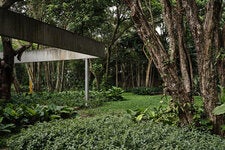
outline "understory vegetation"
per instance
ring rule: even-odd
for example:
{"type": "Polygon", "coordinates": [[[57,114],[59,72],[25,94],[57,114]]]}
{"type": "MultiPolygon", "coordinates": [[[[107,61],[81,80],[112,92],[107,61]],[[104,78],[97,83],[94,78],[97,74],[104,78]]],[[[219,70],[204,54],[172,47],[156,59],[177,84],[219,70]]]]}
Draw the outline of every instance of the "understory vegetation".
{"type": "Polygon", "coordinates": [[[196,149],[212,149],[223,150],[225,146],[225,141],[219,137],[186,128],[183,129],[148,121],[140,123],[135,123],[126,116],[107,116],[94,118],[82,119],[63,120],[49,123],[40,123],[30,128],[11,138],[8,143],[10,149],[15,149],[19,150],[30,149],[34,150],[43,149],[69,149],[133,149],[196,149]]]}
{"type": "Polygon", "coordinates": [[[195,97],[196,108],[198,111],[195,117],[195,122],[199,124],[199,128],[192,126],[186,127],[183,129],[179,127],[179,121],[176,108],[171,106],[170,98],[162,95],[145,96],[128,93],[124,93],[120,88],[113,89],[103,92],[92,92],[90,97],[96,99],[103,97],[97,94],[107,93],[111,100],[107,99],[105,95],[101,105],[87,108],[83,107],[78,108],[70,98],[75,97],[82,99],[83,94],[79,92],[64,92],[55,94],[42,93],[31,95],[23,95],[24,99],[15,99],[5,108],[1,114],[1,127],[6,127],[1,132],[2,137],[0,143],[2,147],[7,146],[11,149],[87,149],[223,149],[225,145],[224,139],[214,135],[210,135],[211,123],[204,119],[201,109],[202,104],[200,97],[195,97]],[[11,111],[11,121],[8,120],[8,124],[4,124],[9,117],[5,116],[11,111]],[[24,121],[30,121],[19,127],[13,121],[21,123],[24,121]],[[30,106],[35,106],[39,108],[43,108],[41,112],[35,108],[30,106]],[[15,114],[22,112],[19,116],[12,116],[12,112],[15,114]],[[44,115],[48,119],[40,118],[40,114],[44,115]],[[116,97],[121,97],[121,99],[116,101],[113,99],[116,97]],[[16,134],[15,133],[22,127],[22,131],[16,134]],[[10,108],[14,105],[15,109],[10,108]],[[80,97],[75,95],[79,93],[80,97]],[[7,133],[11,133],[7,137],[7,133]],[[67,111],[67,116],[64,115],[67,111]]]}

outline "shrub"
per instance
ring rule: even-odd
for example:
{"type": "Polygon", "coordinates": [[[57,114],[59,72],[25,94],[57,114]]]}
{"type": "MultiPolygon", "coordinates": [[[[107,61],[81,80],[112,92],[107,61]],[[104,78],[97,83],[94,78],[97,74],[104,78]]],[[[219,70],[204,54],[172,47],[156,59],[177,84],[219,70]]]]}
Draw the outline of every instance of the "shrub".
{"type": "Polygon", "coordinates": [[[5,107],[0,109],[0,132],[2,136],[5,133],[9,133],[13,130],[19,130],[20,127],[23,127],[28,125],[32,125],[37,122],[44,121],[49,121],[51,120],[63,118],[63,119],[71,117],[75,117],[77,113],[75,112],[74,108],[69,107],[65,106],[57,106],[53,104],[49,105],[41,105],[37,104],[32,106],[27,106],[22,104],[18,105],[8,103],[5,107]]]}
{"type": "Polygon", "coordinates": [[[136,87],[138,88],[134,88],[130,91],[132,91],[132,93],[140,95],[150,95],[161,94],[163,91],[162,87],[150,87],[152,88],[146,87],[136,87]]]}
{"type": "Polygon", "coordinates": [[[105,96],[108,102],[109,101],[119,101],[123,100],[122,92],[123,93],[124,92],[121,88],[117,87],[113,87],[111,88],[107,91],[105,92],[105,96]]]}
{"type": "MultiPolygon", "coordinates": [[[[150,109],[151,106],[148,107],[144,109],[135,109],[137,110],[128,109],[127,112],[130,116],[133,121],[138,122],[142,121],[151,120],[157,123],[161,123],[169,125],[177,126],[179,123],[178,113],[178,109],[173,103],[169,102],[169,106],[165,101],[161,100],[160,103],[161,104],[157,107],[152,108],[154,109],[150,109]]],[[[169,100],[165,100],[167,101],[169,100]]]]}
{"type": "MultiPolygon", "coordinates": [[[[49,105],[53,103],[54,104],[60,106],[80,107],[84,107],[86,102],[85,103],[84,96],[85,98],[84,93],[82,90],[81,92],[77,91],[64,91],[66,92],[52,93],[45,92],[39,93],[35,93],[31,95],[29,94],[27,94],[13,95],[12,99],[12,103],[19,104],[32,104],[49,105]]],[[[90,98],[88,102],[89,106],[94,107],[96,107],[102,104],[102,102],[104,99],[103,93],[97,92],[90,92],[90,98]]]]}
{"type": "Polygon", "coordinates": [[[156,124],[150,121],[138,123],[135,123],[126,117],[107,116],[100,118],[91,118],[83,120],[82,119],[64,120],[48,123],[40,123],[26,130],[23,130],[21,133],[10,138],[8,142],[9,149],[24,150],[28,149],[37,150],[41,149],[45,150],[50,149],[54,150],[61,149],[65,149],[69,150],[76,149],[154,149],[169,149],[167,150],[180,149],[188,150],[191,149],[212,149],[223,150],[225,146],[225,142],[222,138],[198,131],[185,128],[182,129],[166,125],[156,124]]]}

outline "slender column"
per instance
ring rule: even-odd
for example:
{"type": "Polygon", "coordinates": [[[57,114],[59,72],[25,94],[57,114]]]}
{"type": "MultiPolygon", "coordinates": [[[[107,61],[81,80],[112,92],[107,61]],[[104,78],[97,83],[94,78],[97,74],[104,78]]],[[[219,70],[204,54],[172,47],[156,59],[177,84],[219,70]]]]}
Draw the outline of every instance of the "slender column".
{"type": "Polygon", "coordinates": [[[86,101],[85,105],[87,106],[87,102],[89,98],[89,67],[88,60],[86,57],[85,62],[85,101],[86,101]]]}

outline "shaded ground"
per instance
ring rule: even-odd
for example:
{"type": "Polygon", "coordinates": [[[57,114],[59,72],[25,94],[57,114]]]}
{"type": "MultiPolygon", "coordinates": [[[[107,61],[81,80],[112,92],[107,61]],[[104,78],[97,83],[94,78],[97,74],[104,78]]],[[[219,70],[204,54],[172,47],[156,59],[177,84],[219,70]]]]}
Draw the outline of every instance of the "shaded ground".
{"type": "Polygon", "coordinates": [[[150,109],[154,109],[152,108],[157,107],[162,103],[159,102],[165,101],[169,101],[162,95],[146,96],[131,94],[133,93],[124,93],[123,96],[126,99],[123,101],[119,101],[105,102],[103,105],[103,106],[91,109],[86,109],[78,111],[78,113],[82,116],[92,116],[110,114],[120,114],[125,113],[128,109],[132,109],[132,110],[141,108],[145,109],[144,108],[150,107],[150,109]]]}

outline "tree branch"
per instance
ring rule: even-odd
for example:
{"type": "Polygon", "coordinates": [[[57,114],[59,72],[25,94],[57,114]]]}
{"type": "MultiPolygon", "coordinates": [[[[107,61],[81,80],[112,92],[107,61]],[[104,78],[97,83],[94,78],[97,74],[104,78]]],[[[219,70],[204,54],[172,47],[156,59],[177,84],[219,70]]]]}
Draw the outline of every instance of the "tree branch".
{"type": "Polygon", "coordinates": [[[17,58],[20,62],[21,61],[21,57],[24,51],[31,47],[32,44],[28,44],[30,45],[25,45],[20,48],[16,51],[15,50],[14,56],[16,56],[17,54],[17,58]]]}
{"type": "Polygon", "coordinates": [[[172,5],[170,1],[171,0],[161,0],[161,2],[163,5],[163,17],[165,24],[166,25],[168,30],[167,30],[169,37],[169,46],[170,60],[173,61],[174,61],[176,53],[176,42],[175,37],[176,37],[174,29],[175,26],[174,23],[175,22],[172,5]]]}

